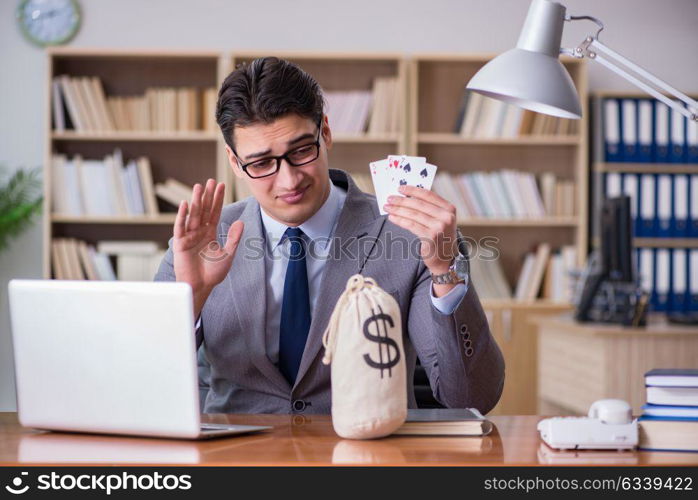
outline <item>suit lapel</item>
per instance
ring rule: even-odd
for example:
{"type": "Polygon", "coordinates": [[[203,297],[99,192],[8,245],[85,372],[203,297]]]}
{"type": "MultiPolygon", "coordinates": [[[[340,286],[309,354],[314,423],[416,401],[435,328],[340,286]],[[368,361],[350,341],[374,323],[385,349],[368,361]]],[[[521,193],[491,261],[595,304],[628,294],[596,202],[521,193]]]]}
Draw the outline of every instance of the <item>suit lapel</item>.
{"type": "MultiPolygon", "coordinates": [[[[265,336],[266,328],[266,275],[264,253],[266,249],[266,239],[264,235],[258,202],[251,197],[239,219],[244,222],[244,231],[230,270],[226,278],[232,295],[232,301],[242,328],[242,332],[250,353],[251,360],[260,371],[286,396],[290,390],[290,385],[278,369],[267,357],[265,336]]],[[[229,226],[224,226],[225,232],[229,226]]]]}
{"type": "Polygon", "coordinates": [[[361,243],[366,240],[375,242],[385,221],[385,217],[380,217],[374,200],[358,189],[349,175],[341,171],[330,169],[330,180],[347,184],[347,195],[332,239],[328,259],[323,270],[318,295],[322,299],[317,301],[317,306],[313,312],[310,330],[294,387],[298,385],[317,356],[322,346],[322,336],[337,301],[344,290],[348,279],[353,275],[360,272],[366,259],[374,246],[369,243],[361,243]]]}

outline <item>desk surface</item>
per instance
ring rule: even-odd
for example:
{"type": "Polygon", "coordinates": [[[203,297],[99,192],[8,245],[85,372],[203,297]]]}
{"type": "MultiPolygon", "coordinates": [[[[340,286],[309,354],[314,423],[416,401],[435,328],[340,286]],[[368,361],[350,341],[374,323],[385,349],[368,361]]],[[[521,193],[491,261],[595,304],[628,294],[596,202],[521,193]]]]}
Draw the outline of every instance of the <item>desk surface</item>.
{"type": "Polygon", "coordinates": [[[632,327],[614,324],[596,323],[581,323],[575,320],[569,312],[561,315],[549,316],[533,316],[530,321],[538,326],[582,334],[592,335],[629,336],[636,336],[647,337],[651,336],[670,337],[689,335],[694,336],[698,335],[698,327],[694,326],[669,323],[664,315],[652,314],[648,315],[647,327],[632,327]]]}
{"type": "Polygon", "coordinates": [[[0,466],[23,463],[44,464],[172,464],[209,465],[320,465],[343,464],[427,465],[439,464],[460,465],[534,465],[541,464],[564,465],[604,464],[623,465],[698,464],[698,454],[691,453],[594,451],[572,452],[554,452],[540,441],[536,429],[539,416],[491,416],[496,427],[492,434],[483,438],[463,437],[390,437],[378,440],[365,441],[343,440],[334,433],[329,416],[249,415],[206,415],[204,419],[208,422],[271,425],[275,429],[260,434],[203,441],[189,441],[43,432],[21,427],[15,413],[0,413],[0,466]]]}

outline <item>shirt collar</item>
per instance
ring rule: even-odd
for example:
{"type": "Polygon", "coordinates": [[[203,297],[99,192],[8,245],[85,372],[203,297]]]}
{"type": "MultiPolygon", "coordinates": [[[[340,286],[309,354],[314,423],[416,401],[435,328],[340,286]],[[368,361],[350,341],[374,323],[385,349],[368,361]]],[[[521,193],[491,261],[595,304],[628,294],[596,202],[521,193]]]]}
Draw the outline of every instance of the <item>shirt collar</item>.
{"type": "MultiPolygon", "coordinates": [[[[305,222],[298,226],[311,241],[316,241],[324,248],[326,248],[341,210],[346,194],[344,191],[337,187],[330,181],[330,192],[327,199],[316,213],[305,222]]],[[[281,242],[285,232],[288,226],[274,219],[265,212],[260,205],[260,212],[270,251],[274,251],[281,242]]]]}

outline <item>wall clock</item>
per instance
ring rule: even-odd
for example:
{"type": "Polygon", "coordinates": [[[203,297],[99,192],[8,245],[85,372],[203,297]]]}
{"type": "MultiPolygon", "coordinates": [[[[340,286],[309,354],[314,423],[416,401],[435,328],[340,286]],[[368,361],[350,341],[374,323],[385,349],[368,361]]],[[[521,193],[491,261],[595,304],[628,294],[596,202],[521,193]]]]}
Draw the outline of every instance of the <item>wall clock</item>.
{"type": "Polygon", "coordinates": [[[81,12],[77,0],[21,0],[17,10],[17,18],[21,29],[26,38],[35,44],[40,46],[59,45],[67,42],[77,33],[81,20],[81,12]]]}

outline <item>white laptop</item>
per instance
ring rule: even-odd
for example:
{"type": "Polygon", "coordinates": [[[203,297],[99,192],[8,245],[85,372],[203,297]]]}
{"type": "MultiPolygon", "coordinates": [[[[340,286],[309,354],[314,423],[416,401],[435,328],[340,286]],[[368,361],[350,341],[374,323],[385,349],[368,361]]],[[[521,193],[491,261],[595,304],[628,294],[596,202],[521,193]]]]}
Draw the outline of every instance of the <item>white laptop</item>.
{"type": "Polygon", "coordinates": [[[184,283],[33,280],[10,280],[9,293],[19,421],[23,426],[51,430],[199,439],[260,431],[271,427],[201,423],[191,288],[184,283]]]}

